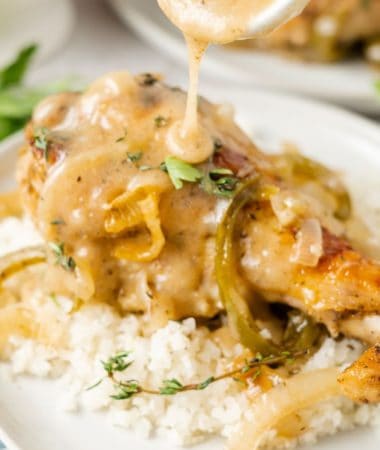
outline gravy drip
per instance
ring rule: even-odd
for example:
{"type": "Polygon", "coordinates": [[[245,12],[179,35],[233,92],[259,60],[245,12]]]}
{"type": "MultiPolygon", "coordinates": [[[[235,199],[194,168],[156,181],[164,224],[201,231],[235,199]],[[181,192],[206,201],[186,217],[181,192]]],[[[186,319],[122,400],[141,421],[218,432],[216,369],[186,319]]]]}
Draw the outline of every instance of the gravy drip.
{"type": "Polygon", "coordinates": [[[213,141],[198,119],[198,91],[200,64],[208,46],[212,43],[227,43],[239,39],[249,27],[250,19],[260,12],[274,0],[174,0],[158,0],[159,5],[168,17],[183,33],[188,46],[189,62],[189,86],[186,111],[184,119],[180,122],[174,123],[168,133],[167,140],[169,148],[172,154],[189,163],[200,163],[208,159],[213,154],[213,141]]]}

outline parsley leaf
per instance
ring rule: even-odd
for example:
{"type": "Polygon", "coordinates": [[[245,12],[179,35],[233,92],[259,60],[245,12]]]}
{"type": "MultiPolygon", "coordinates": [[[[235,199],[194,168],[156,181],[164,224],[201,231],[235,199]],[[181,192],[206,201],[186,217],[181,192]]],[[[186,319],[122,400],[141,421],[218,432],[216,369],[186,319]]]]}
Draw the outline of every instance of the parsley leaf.
{"type": "Polygon", "coordinates": [[[183,161],[173,156],[169,156],[165,158],[164,164],[161,165],[161,169],[167,172],[172,182],[176,189],[181,189],[183,186],[183,181],[191,182],[194,183],[202,179],[202,173],[196,168],[190,164],[183,161]]]}

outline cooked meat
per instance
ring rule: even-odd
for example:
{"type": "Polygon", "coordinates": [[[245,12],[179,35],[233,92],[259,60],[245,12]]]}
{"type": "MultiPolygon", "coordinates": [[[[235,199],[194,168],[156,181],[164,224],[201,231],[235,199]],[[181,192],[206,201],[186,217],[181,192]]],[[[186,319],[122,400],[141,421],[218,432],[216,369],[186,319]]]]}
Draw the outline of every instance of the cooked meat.
{"type": "Polygon", "coordinates": [[[363,403],[380,403],[380,345],[375,345],[375,346],[366,351],[361,357],[341,374],[338,380],[342,387],[344,394],[355,401],[363,403]]]}
{"type": "MultiPolygon", "coordinates": [[[[215,156],[196,167],[203,173],[203,182],[184,182],[182,189],[175,189],[164,163],[170,154],[166,139],[171,124],[183,117],[186,97],[182,91],[168,87],[151,75],[133,77],[125,73],[107,75],[95,83],[83,95],[69,94],[50,97],[38,106],[26,131],[27,144],[20,153],[18,176],[25,207],[48,242],[53,243],[46,284],[50,290],[73,294],[83,299],[117,303],[123,311],[148,312],[160,322],[190,316],[212,317],[223,309],[214,273],[216,227],[228,203],[224,197],[234,189],[234,181],[244,182],[258,176],[261,188],[268,194],[242,210],[236,244],[240,251],[241,287],[248,299],[252,291],[259,292],[266,300],[287,303],[303,310],[326,325],[335,336],[349,319],[363,320],[380,314],[380,267],[355,251],[345,237],[349,200],[338,179],[328,170],[293,153],[269,157],[260,152],[234,123],[224,108],[201,100],[199,110],[200,121],[215,142],[215,156]],[[217,182],[211,178],[227,174],[217,182]]],[[[355,327],[345,327],[345,332],[356,337],[355,327]]]]}
{"type": "Polygon", "coordinates": [[[330,61],[344,57],[347,53],[360,45],[364,45],[367,58],[380,62],[375,57],[375,52],[371,52],[371,47],[380,36],[380,0],[312,0],[302,14],[269,36],[258,41],[249,42],[248,45],[257,46],[263,49],[273,49],[287,51],[291,54],[301,56],[307,59],[320,61],[330,61]]]}

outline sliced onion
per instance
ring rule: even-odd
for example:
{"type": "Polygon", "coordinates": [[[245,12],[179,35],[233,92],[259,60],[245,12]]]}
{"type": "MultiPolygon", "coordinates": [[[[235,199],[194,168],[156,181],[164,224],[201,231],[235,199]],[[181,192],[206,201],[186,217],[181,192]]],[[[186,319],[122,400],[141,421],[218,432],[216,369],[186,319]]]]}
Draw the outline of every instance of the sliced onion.
{"type": "Polygon", "coordinates": [[[27,247],[5,255],[0,258],[0,284],[7,279],[13,275],[27,268],[27,267],[46,262],[46,250],[44,246],[36,246],[32,247],[27,247]]]}
{"type": "Polygon", "coordinates": [[[301,197],[298,193],[288,190],[282,190],[271,197],[270,201],[271,203],[272,209],[278,220],[282,226],[288,226],[292,224],[301,216],[307,211],[307,205],[305,199],[301,197]]]}
{"type": "Polygon", "coordinates": [[[297,232],[296,239],[290,259],[291,262],[297,264],[310,267],[316,267],[323,253],[323,236],[320,222],[316,219],[306,219],[302,224],[300,230],[297,232]]]}
{"type": "Polygon", "coordinates": [[[257,450],[266,432],[274,429],[281,420],[301,410],[332,397],[342,395],[342,391],[337,379],[340,371],[336,368],[328,368],[306,373],[301,373],[292,377],[260,397],[253,406],[252,414],[251,418],[245,420],[238,431],[230,440],[228,447],[229,450],[257,450]]]}

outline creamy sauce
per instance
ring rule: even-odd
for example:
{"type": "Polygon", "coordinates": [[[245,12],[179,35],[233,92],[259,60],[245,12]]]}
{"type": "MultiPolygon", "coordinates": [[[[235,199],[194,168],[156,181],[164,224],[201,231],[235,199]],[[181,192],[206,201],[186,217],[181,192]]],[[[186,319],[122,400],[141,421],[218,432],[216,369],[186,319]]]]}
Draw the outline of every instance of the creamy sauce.
{"type": "Polygon", "coordinates": [[[184,119],[181,119],[173,124],[168,133],[168,145],[172,153],[179,158],[190,163],[200,163],[206,160],[212,155],[214,147],[212,138],[202,125],[198,120],[198,89],[200,65],[208,44],[204,42],[196,40],[189,36],[186,37],[189,55],[189,88],[188,92],[186,110],[184,119]]]}
{"type": "Polygon", "coordinates": [[[189,86],[186,113],[182,122],[174,123],[168,133],[168,144],[171,151],[174,155],[190,163],[200,163],[206,160],[213,154],[213,141],[206,131],[198,121],[198,87],[200,64],[207,48],[212,43],[225,43],[237,40],[245,34],[248,29],[251,18],[260,13],[264,8],[273,3],[274,0],[158,0],[159,5],[168,17],[183,33],[187,43],[189,55],[189,86]]]}
{"type": "MultiPolygon", "coordinates": [[[[77,265],[76,273],[69,273],[57,265],[53,254],[47,271],[46,286],[50,293],[58,291],[71,296],[115,303],[124,311],[149,312],[156,325],[168,320],[191,316],[214,316],[218,310],[219,300],[213,272],[215,226],[219,200],[215,196],[205,194],[196,184],[186,183],[182,189],[176,190],[166,173],[158,168],[170,153],[167,141],[167,133],[173,123],[182,123],[186,107],[186,95],[181,91],[167,87],[152,77],[133,77],[126,73],[113,73],[95,82],[83,95],[69,94],[55,95],[43,101],[35,111],[27,136],[27,141],[32,142],[33,129],[48,128],[49,161],[35,153],[35,149],[25,146],[18,163],[18,176],[23,202],[47,242],[65,243],[65,253],[73,257],[77,265]],[[135,195],[139,201],[139,190],[153,193],[159,200],[159,217],[166,244],[152,261],[139,261],[115,257],[115,250],[119,245],[132,246],[141,243],[149,245],[151,237],[145,226],[136,220],[134,227],[107,232],[105,225],[112,203],[123,194],[135,195]],[[139,154],[138,161],[132,162],[127,156],[139,154]],[[164,124],[157,125],[157,117],[165,118],[164,124]],[[141,170],[145,166],[150,170],[141,170]]],[[[249,140],[220,108],[202,100],[198,106],[199,122],[207,135],[218,139],[232,152],[247,155],[245,160],[260,161],[249,140]]],[[[129,203],[120,211],[122,215],[134,210],[136,203],[129,203]]]]}

